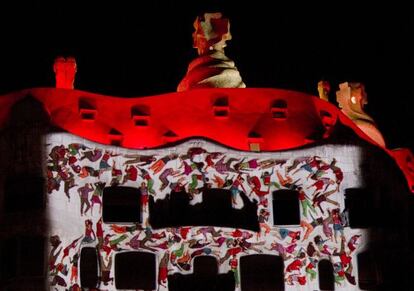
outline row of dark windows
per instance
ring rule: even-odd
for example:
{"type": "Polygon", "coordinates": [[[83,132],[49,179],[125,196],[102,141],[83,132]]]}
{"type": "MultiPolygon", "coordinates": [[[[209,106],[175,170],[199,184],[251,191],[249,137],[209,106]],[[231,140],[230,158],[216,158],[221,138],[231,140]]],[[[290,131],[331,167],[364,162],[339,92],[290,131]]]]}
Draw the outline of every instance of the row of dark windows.
{"type": "Polygon", "coordinates": [[[150,198],[149,205],[149,217],[150,223],[153,228],[161,228],[173,226],[177,227],[182,225],[201,226],[214,226],[240,228],[258,231],[259,227],[257,215],[257,204],[250,201],[244,193],[240,193],[244,206],[240,210],[232,207],[230,191],[219,189],[206,189],[203,193],[203,202],[195,205],[190,205],[190,196],[185,192],[172,192],[166,199],[154,201],[150,198]]]}
{"type": "MultiPolygon", "coordinates": [[[[230,191],[221,189],[204,189],[203,194],[203,202],[195,205],[190,205],[191,197],[187,192],[172,192],[164,199],[153,200],[152,195],[149,199],[150,224],[153,228],[176,227],[185,225],[200,226],[207,225],[225,227],[242,228],[257,231],[259,227],[257,213],[257,204],[249,200],[243,192],[239,193],[245,206],[239,210],[232,207],[230,191]]],[[[140,191],[134,188],[126,187],[109,187],[104,189],[103,208],[103,221],[108,222],[141,222],[141,211],[139,202],[140,196],[140,191]]],[[[280,190],[272,192],[273,220],[274,225],[300,225],[300,219],[299,192],[292,190],[280,190]]],[[[372,205],[371,196],[360,189],[346,189],[345,204],[350,227],[361,228],[372,226],[373,222],[371,213],[372,205]]]]}
{"type": "MultiPolygon", "coordinates": [[[[245,291],[266,290],[284,290],[285,283],[284,276],[284,263],[281,257],[270,255],[249,255],[240,257],[240,278],[241,290],[245,291]]],[[[181,290],[234,290],[236,282],[232,270],[225,274],[218,274],[218,262],[214,257],[208,256],[194,257],[193,273],[186,275],[177,273],[168,276],[168,287],[170,291],[181,290]]],[[[120,289],[133,289],[154,290],[156,286],[156,258],[154,254],[142,252],[124,252],[115,255],[115,288],[120,289]]],[[[80,265],[80,277],[81,287],[90,288],[98,287],[99,271],[98,256],[95,248],[86,247],[81,250],[80,265]]],[[[365,252],[357,256],[359,287],[363,290],[369,290],[377,286],[376,266],[371,253],[365,252]]],[[[321,260],[317,265],[319,285],[320,290],[335,290],[334,270],[332,263],[328,260],[321,260]]]]}
{"type": "MultiPolygon", "coordinates": [[[[37,236],[21,236],[19,237],[12,237],[1,241],[0,248],[0,282],[17,277],[32,277],[45,276],[45,241],[43,237],[37,236]]],[[[153,290],[156,286],[156,259],[154,254],[142,252],[124,252],[115,255],[115,281],[117,289],[136,289],[153,290]]],[[[284,290],[284,280],[283,276],[284,270],[283,261],[279,256],[265,255],[251,255],[240,257],[240,273],[242,290],[284,290]]],[[[223,274],[218,274],[218,266],[215,258],[207,256],[203,256],[194,258],[194,273],[189,275],[173,274],[168,277],[169,290],[234,290],[235,283],[233,273],[223,274]]],[[[82,287],[89,288],[95,288],[98,284],[99,276],[103,276],[104,269],[100,266],[97,249],[90,247],[84,247],[81,251],[79,266],[80,270],[80,282],[82,287]]],[[[364,290],[372,289],[377,285],[378,281],[375,258],[371,252],[365,252],[357,255],[359,287],[364,290]]],[[[334,275],[332,263],[327,260],[321,260],[318,265],[319,285],[321,290],[334,290],[334,275]]]]}
{"type": "MultiPolygon", "coordinates": [[[[149,199],[150,222],[153,228],[158,228],[187,225],[198,226],[206,225],[249,229],[255,231],[259,229],[256,203],[250,201],[244,193],[240,193],[244,206],[241,210],[232,207],[230,191],[221,189],[204,189],[203,194],[203,202],[193,206],[190,205],[191,196],[184,192],[173,192],[167,195],[166,199],[154,201],[151,195],[149,199]]],[[[106,187],[103,196],[103,221],[113,223],[124,222],[142,222],[140,202],[141,196],[139,189],[128,187],[106,187]]],[[[7,179],[5,186],[5,194],[4,198],[5,212],[12,212],[43,209],[44,203],[44,179],[37,177],[7,179]]],[[[345,190],[345,207],[348,213],[350,227],[359,228],[371,227],[375,222],[372,215],[366,215],[373,212],[373,196],[363,189],[351,189],[345,190]]],[[[293,190],[278,190],[273,193],[272,197],[274,225],[300,225],[300,212],[298,192],[293,190]]]]}

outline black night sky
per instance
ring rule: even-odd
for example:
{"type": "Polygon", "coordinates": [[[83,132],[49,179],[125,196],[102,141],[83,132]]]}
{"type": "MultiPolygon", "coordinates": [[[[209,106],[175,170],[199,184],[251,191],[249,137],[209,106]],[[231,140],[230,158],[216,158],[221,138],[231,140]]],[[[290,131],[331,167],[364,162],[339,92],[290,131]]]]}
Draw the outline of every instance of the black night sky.
{"type": "Polygon", "coordinates": [[[17,3],[10,7],[9,3],[0,5],[0,25],[1,37],[0,94],[31,87],[54,87],[54,79],[52,66],[55,55],[75,56],[79,65],[75,85],[77,89],[116,96],[142,96],[173,92],[186,71],[188,63],[197,55],[192,46],[192,24],[196,16],[203,12],[222,12],[230,19],[233,38],[228,44],[227,55],[235,61],[247,87],[267,87],[291,89],[317,95],[316,84],[322,77],[330,82],[333,89],[330,98],[334,101],[338,83],[346,81],[360,81],[366,85],[369,103],[366,110],[377,122],[390,148],[407,147],[414,149],[413,109],[414,87],[413,77],[414,59],[414,17],[407,7],[373,4],[368,8],[344,3],[332,8],[315,4],[304,7],[298,2],[287,7],[280,5],[275,1],[208,1],[191,4],[196,1],[130,1],[126,4],[117,4],[111,0],[107,5],[97,1],[94,5],[77,4],[71,1],[54,1],[61,3],[52,5],[17,3]]]}

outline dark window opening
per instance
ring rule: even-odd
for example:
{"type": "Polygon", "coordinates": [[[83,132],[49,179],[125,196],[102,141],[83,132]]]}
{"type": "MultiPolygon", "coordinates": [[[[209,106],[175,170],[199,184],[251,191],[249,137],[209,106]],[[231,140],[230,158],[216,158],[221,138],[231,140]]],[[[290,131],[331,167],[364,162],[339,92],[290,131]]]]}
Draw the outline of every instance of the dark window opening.
{"type": "Polygon", "coordinates": [[[79,110],[83,109],[94,110],[96,109],[95,102],[94,100],[86,98],[80,98],[78,104],[79,110]]]}
{"type": "Polygon", "coordinates": [[[78,105],[79,109],[79,112],[82,120],[87,121],[91,121],[95,120],[97,111],[96,108],[94,100],[92,100],[84,98],[80,98],[79,101],[78,105]]]}
{"type": "Polygon", "coordinates": [[[121,137],[122,135],[122,133],[116,129],[115,128],[111,128],[109,132],[107,133],[111,136],[117,137],[121,137]]]}
{"type": "Polygon", "coordinates": [[[82,110],[81,113],[81,119],[87,121],[91,121],[95,120],[95,118],[96,112],[92,111],[88,111],[82,110]]]}
{"type": "Polygon", "coordinates": [[[283,120],[287,118],[287,103],[285,100],[281,99],[276,99],[272,104],[271,108],[272,118],[275,119],[279,119],[283,120]]]}
{"type": "Polygon", "coordinates": [[[213,107],[214,112],[214,116],[217,118],[228,118],[229,114],[229,103],[228,98],[224,96],[225,97],[218,97],[215,101],[213,107]]]}
{"type": "Polygon", "coordinates": [[[248,135],[248,139],[251,141],[262,141],[263,139],[261,134],[256,131],[250,131],[248,135]]]}
{"type": "Polygon", "coordinates": [[[214,105],[214,106],[221,107],[227,107],[229,106],[229,102],[228,97],[224,96],[223,97],[219,97],[215,100],[214,105]]]}
{"type": "Polygon", "coordinates": [[[154,254],[142,252],[127,252],[115,254],[115,285],[117,289],[133,289],[154,290],[156,287],[156,258],[154,254]]]}
{"type": "MultiPolygon", "coordinates": [[[[186,222],[190,221],[196,225],[196,221],[201,220],[199,217],[195,216],[197,212],[193,211],[193,207],[189,205],[190,199],[189,195],[185,192],[172,192],[170,195],[169,211],[171,222],[175,226],[186,225],[186,222]]],[[[200,209],[199,204],[194,208],[200,209]]]]}
{"type": "Polygon", "coordinates": [[[166,142],[172,142],[176,141],[179,137],[178,136],[174,131],[170,130],[168,130],[168,131],[164,133],[163,137],[166,142]]]}
{"type": "Polygon", "coordinates": [[[89,247],[85,247],[81,249],[79,269],[80,267],[80,279],[81,287],[90,288],[96,288],[98,284],[98,271],[99,273],[98,264],[98,256],[96,248],[89,247]]]}
{"type": "Polygon", "coordinates": [[[5,191],[4,200],[5,212],[10,213],[17,212],[21,212],[33,210],[39,210],[43,209],[44,203],[44,179],[41,177],[25,177],[22,175],[18,177],[7,178],[5,185],[5,191]]]}
{"type": "Polygon", "coordinates": [[[132,118],[143,117],[149,117],[150,115],[150,107],[145,105],[136,105],[132,107],[131,108],[131,116],[132,118]]]}
{"type": "Polygon", "coordinates": [[[193,265],[193,274],[186,275],[178,274],[173,274],[168,277],[168,287],[170,291],[193,290],[207,290],[205,291],[216,290],[224,291],[226,290],[231,291],[235,290],[235,281],[233,272],[229,272],[225,274],[218,274],[218,263],[215,257],[209,256],[198,256],[200,257],[195,257],[193,265]]]}
{"type": "Polygon", "coordinates": [[[287,107],[287,102],[285,100],[281,99],[276,99],[278,100],[274,100],[272,104],[272,108],[281,108],[286,109],[287,107]]]}
{"type": "Polygon", "coordinates": [[[209,256],[199,256],[194,258],[193,267],[193,272],[201,277],[205,277],[214,276],[218,274],[218,263],[215,257],[209,256]]]}
{"type": "Polygon", "coordinates": [[[286,111],[277,110],[273,109],[275,110],[272,110],[272,118],[275,119],[285,119],[287,118],[287,114],[286,111]]]}
{"type": "Polygon", "coordinates": [[[110,142],[111,145],[114,146],[120,147],[122,145],[122,141],[119,139],[111,139],[110,142]]]}
{"type": "Polygon", "coordinates": [[[132,223],[137,223],[141,222],[141,218],[140,193],[139,189],[130,187],[122,187],[114,186],[105,188],[103,194],[103,221],[111,223],[117,222],[132,223]]]}
{"type": "Polygon", "coordinates": [[[358,273],[358,284],[361,290],[372,290],[376,288],[378,284],[377,270],[375,258],[371,252],[367,251],[357,255],[358,273]]]}
{"type": "Polygon", "coordinates": [[[137,105],[131,108],[131,118],[133,119],[134,123],[135,126],[140,127],[146,127],[149,125],[150,109],[148,106],[144,105],[137,105]]]}
{"type": "Polygon", "coordinates": [[[334,273],[333,266],[331,262],[327,260],[321,260],[318,264],[318,266],[319,286],[320,290],[335,290],[334,273]]]}
{"type": "Polygon", "coordinates": [[[216,107],[214,110],[214,116],[216,117],[223,118],[228,117],[229,113],[229,112],[228,108],[224,107],[216,107]]]}
{"type": "Polygon", "coordinates": [[[284,267],[283,260],[280,256],[264,255],[250,255],[246,256],[242,256],[240,260],[240,270],[241,290],[245,291],[268,290],[272,290],[277,291],[284,290],[284,267]]]}
{"type": "Polygon", "coordinates": [[[113,128],[109,131],[108,135],[110,142],[111,145],[116,146],[121,146],[122,142],[123,136],[121,132],[114,128],[113,128]]]}
{"type": "Polygon", "coordinates": [[[299,193],[294,190],[279,190],[274,192],[273,193],[273,217],[274,225],[300,225],[300,214],[299,201],[298,197],[299,193]]]}
{"type": "Polygon", "coordinates": [[[345,190],[345,208],[347,211],[349,222],[349,226],[352,228],[365,228],[373,226],[373,216],[374,210],[373,203],[374,203],[372,195],[367,189],[349,188],[345,190]]]}
{"type": "Polygon", "coordinates": [[[148,120],[146,119],[135,119],[134,122],[135,126],[141,127],[145,127],[149,125],[148,120]]]}
{"type": "Polygon", "coordinates": [[[150,223],[153,228],[177,227],[186,225],[193,226],[210,226],[227,227],[247,229],[251,230],[258,231],[259,227],[257,213],[257,204],[250,201],[244,193],[240,193],[244,206],[240,209],[236,209],[232,207],[231,198],[231,194],[229,190],[217,189],[203,189],[203,202],[195,205],[190,205],[190,195],[185,192],[173,192],[164,199],[160,199],[155,202],[151,196],[148,204],[150,213],[149,217],[150,223]]]}

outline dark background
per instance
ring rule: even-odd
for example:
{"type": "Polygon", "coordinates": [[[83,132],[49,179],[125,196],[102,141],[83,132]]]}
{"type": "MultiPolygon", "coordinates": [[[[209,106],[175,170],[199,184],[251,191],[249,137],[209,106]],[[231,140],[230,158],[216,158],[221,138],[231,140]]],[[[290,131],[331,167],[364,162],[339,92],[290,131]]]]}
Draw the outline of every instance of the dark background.
{"type": "Polygon", "coordinates": [[[317,95],[317,82],[323,78],[329,81],[332,87],[331,98],[334,103],[338,83],[346,81],[359,81],[365,83],[369,102],[366,110],[376,121],[385,138],[389,148],[404,147],[414,148],[413,86],[414,48],[414,17],[409,8],[398,3],[371,4],[367,7],[348,3],[337,3],[336,7],[329,7],[322,4],[304,5],[299,1],[287,6],[274,1],[196,1],[142,1],[129,1],[125,4],[107,3],[85,1],[88,5],[71,1],[59,1],[59,5],[32,2],[0,4],[0,52],[2,59],[0,66],[0,94],[31,87],[54,87],[53,61],[56,55],[75,56],[78,64],[78,70],[75,85],[77,89],[117,96],[142,96],[173,92],[186,71],[188,63],[197,55],[192,46],[193,21],[198,14],[207,11],[213,12],[220,11],[231,20],[231,30],[233,38],[228,44],[227,55],[234,60],[247,86],[291,89],[317,95]]]}

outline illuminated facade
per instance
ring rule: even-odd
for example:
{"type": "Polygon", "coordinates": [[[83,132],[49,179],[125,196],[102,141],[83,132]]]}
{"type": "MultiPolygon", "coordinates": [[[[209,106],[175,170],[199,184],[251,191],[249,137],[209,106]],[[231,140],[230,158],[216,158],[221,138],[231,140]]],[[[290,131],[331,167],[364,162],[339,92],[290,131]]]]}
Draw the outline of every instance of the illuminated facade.
{"type": "Polygon", "coordinates": [[[77,66],[73,58],[60,58],[55,62],[56,88],[29,89],[0,96],[2,133],[2,233],[2,285],[12,290],[99,290],[260,290],[367,290],[379,288],[386,290],[408,286],[410,243],[409,220],[410,192],[413,188],[412,155],[406,150],[391,151],[382,146],[382,137],[362,110],[365,96],[358,86],[342,84],[337,94],[343,112],[325,100],[306,94],[287,90],[246,88],[233,62],[224,55],[223,48],[230,35],[227,22],[216,13],[195,22],[196,32],[208,21],[224,36],[210,44],[194,34],[201,60],[191,64],[176,93],[127,99],[100,95],[72,89],[77,66]]]}

